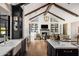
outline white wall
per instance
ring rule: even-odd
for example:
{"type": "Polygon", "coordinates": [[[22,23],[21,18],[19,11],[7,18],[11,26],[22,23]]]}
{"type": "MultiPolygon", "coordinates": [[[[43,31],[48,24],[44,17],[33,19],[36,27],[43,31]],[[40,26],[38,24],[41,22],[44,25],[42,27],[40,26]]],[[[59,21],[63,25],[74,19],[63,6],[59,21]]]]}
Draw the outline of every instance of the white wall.
{"type": "Polygon", "coordinates": [[[23,20],[23,38],[29,37],[29,15],[28,17],[24,17],[23,20]]]}
{"type": "MultiPolygon", "coordinates": [[[[47,21],[44,20],[44,18],[43,14],[35,18],[30,21],[29,22],[29,17],[30,19],[31,15],[25,17],[24,15],[23,24],[23,37],[26,38],[24,37],[29,37],[29,23],[36,23],[38,24],[38,33],[40,33],[41,25],[44,24],[48,24],[48,29],[50,29],[50,25],[51,21],[50,23],[50,18],[52,18],[58,21],[58,23],[62,25],[64,21],[63,21],[56,17],[49,14],[46,15],[49,17],[49,20],[47,21]],[[35,21],[36,20],[38,21],[35,21]],[[34,22],[32,22],[32,21],[33,21],[34,22]]],[[[62,32],[60,33],[63,33],[63,31],[61,29],[62,32]]],[[[63,30],[63,27],[62,28],[63,30]]],[[[60,30],[59,29],[59,31],[60,31],[60,30]]],[[[33,33],[33,35],[34,35],[34,34],[33,33]]]]}
{"type": "MultiPolygon", "coordinates": [[[[29,22],[30,14],[28,17],[24,17],[23,21],[24,21],[23,25],[24,23],[24,29],[23,27],[24,31],[23,29],[24,38],[29,36],[29,23],[31,23],[31,21],[36,20],[38,20],[34,22],[38,24],[38,30],[39,28],[38,33],[40,33],[41,25],[42,24],[48,24],[50,30],[50,20],[46,21],[48,22],[44,21],[44,16],[42,15],[38,16],[38,17],[33,19],[30,21],[29,22]]],[[[61,23],[62,27],[61,25],[62,30],[61,28],[61,33],[63,34],[63,24],[67,23],[68,24],[67,29],[67,33],[70,37],[71,39],[73,36],[74,35],[78,32],[75,31],[76,28],[74,27],[78,27],[78,23],[75,23],[71,24],[71,22],[63,21],[53,16],[48,14],[49,17],[53,17],[52,18],[57,20],[60,25],[61,23]],[[74,24],[76,25],[73,25],[74,24]],[[73,26],[73,27],[72,28],[72,26],[73,26]]],[[[33,21],[32,23],[34,23],[33,21]]]]}
{"type": "MultiPolygon", "coordinates": [[[[49,10],[52,13],[56,14],[57,15],[66,20],[65,21],[63,21],[51,15],[48,15],[49,17],[52,17],[54,19],[58,20],[61,25],[63,25],[64,23],[67,23],[69,25],[67,26],[68,27],[67,30],[68,30],[67,33],[70,36],[70,38],[73,37],[76,34],[78,33],[75,31],[76,28],[73,28],[77,26],[77,24],[76,23],[75,24],[73,22],[76,22],[79,21],[79,17],[76,17],[72,15],[67,12],[66,12],[52,5],[52,7],[50,8],[50,10],[49,10]],[[71,24],[72,22],[73,24],[71,24]],[[74,24],[74,25],[73,24],[74,24]]],[[[24,16],[24,32],[23,33],[25,38],[26,37],[29,36],[28,30],[29,31],[29,25],[28,25],[29,24],[29,18],[32,17],[35,15],[39,14],[40,12],[43,12],[44,10],[43,8],[36,13],[35,12],[32,14],[28,16],[26,16],[26,17],[24,16]],[[43,9],[43,10],[42,10],[43,9]]],[[[40,27],[41,24],[50,24],[50,22],[48,21],[46,22],[44,21],[43,15],[41,15],[37,18],[38,20],[37,23],[39,23],[38,27],[39,26],[39,29],[42,28],[40,27]]],[[[79,13],[79,11],[78,11],[78,6],[79,4],[78,5],[71,4],[71,6],[70,5],[69,6],[67,5],[67,7],[70,7],[68,9],[75,12],[76,11],[76,13],[79,13]],[[73,6],[72,8],[71,6],[73,6]],[[74,9],[74,10],[73,10],[74,9]],[[75,11],[74,11],[75,10],[75,11]]],[[[32,5],[26,6],[24,7],[25,9],[24,9],[24,14],[28,13],[28,10],[29,10],[34,8],[32,8],[32,5]],[[30,7],[30,9],[27,9],[28,8],[30,7]],[[27,9],[27,12],[26,9],[27,9]]],[[[62,31],[63,34],[63,29],[60,30],[62,31]]],[[[40,33],[40,30],[37,31],[40,33]]],[[[64,6],[64,4],[62,6],[64,6]]],[[[37,7],[37,4],[36,7],[37,7]]],[[[49,26],[50,29],[50,26],[49,26]]],[[[63,28],[63,26],[62,27],[63,28]]],[[[66,7],[66,6],[65,6],[66,7]]],[[[46,10],[46,9],[45,9],[46,10]]],[[[34,19],[33,19],[34,20],[34,19]]]]}
{"type": "Polygon", "coordinates": [[[38,26],[39,32],[40,34],[41,25],[48,24],[48,29],[50,29],[50,24],[49,20],[47,21],[44,20],[44,18],[43,14],[39,16],[38,21],[39,19],[38,26]]]}
{"type": "Polygon", "coordinates": [[[73,40],[77,40],[76,39],[75,37],[79,34],[78,31],[79,25],[79,21],[77,22],[75,22],[71,23],[71,32],[72,36],[71,34],[73,40]]]}

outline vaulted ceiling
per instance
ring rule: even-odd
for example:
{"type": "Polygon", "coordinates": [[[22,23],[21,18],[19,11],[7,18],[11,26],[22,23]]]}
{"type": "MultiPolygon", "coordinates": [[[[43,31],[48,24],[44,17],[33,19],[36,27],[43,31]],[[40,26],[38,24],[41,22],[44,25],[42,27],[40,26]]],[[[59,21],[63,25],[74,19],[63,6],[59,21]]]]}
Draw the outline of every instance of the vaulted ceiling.
{"type": "Polygon", "coordinates": [[[24,16],[27,17],[29,14],[30,16],[29,20],[30,18],[30,20],[44,13],[44,14],[48,14],[48,13],[55,17],[59,18],[61,20],[69,21],[73,22],[74,21],[78,21],[79,19],[79,3],[29,3],[31,4],[24,5],[23,8],[24,12],[24,16]]]}

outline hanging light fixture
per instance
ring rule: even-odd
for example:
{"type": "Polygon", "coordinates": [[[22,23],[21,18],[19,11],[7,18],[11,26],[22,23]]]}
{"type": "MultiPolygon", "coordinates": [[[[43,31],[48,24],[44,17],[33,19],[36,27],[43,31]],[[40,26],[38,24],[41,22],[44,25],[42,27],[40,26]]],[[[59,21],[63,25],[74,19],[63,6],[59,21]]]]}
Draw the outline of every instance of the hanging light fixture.
{"type": "Polygon", "coordinates": [[[48,16],[44,14],[44,20],[47,21],[49,20],[49,17],[48,16]]]}

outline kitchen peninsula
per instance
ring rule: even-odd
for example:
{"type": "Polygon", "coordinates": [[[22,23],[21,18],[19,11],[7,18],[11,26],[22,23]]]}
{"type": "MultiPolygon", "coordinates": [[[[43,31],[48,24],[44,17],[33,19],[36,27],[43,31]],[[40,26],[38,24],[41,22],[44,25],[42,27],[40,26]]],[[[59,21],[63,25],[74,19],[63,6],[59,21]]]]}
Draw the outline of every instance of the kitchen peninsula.
{"type": "Polygon", "coordinates": [[[70,42],[67,42],[57,41],[49,39],[47,40],[48,44],[48,55],[51,56],[78,56],[78,47],[74,45],[70,42]]]}
{"type": "Polygon", "coordinates": [[[22,53],[26,50],[21,49],[25,47],[25,48],[27,48],[23,45],[27,43],[23,43],[25,42],[25,39],[13,39],[15,40],[10,40],[5,43],[1,43],[0,46],[0,56],[11,56],[18,55],[22,55],[22,53]]]}

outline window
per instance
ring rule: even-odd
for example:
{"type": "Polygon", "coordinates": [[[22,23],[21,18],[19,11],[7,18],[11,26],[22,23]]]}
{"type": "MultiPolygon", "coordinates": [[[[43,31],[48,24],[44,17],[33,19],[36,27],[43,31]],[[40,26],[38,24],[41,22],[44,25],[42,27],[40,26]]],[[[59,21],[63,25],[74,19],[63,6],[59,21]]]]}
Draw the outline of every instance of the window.
{"type": "Polygon", "coordinates": [[[4,35],[8,35],[8,16],[6,16],[2,15],[4,16],[0,15],[0,38],[4,37],[4,35]]]}
{"type": "Polygon", "coordinates": [[[53,23],[55,24],[51,24],[51,32],[54,34],[58,33],[58,28],[59,30],[58,25],[57,23],[53,23]]]}

